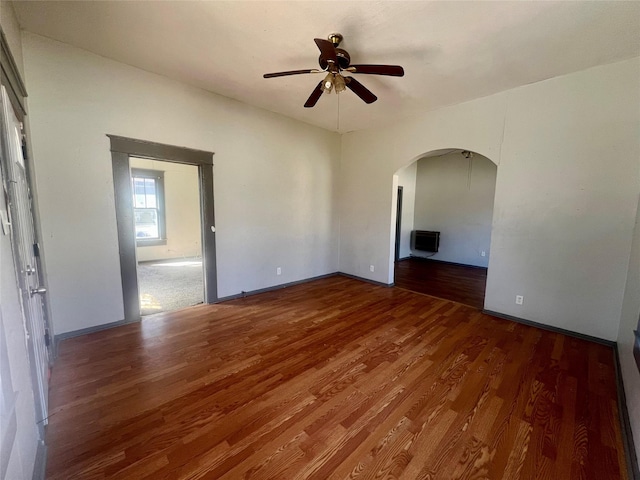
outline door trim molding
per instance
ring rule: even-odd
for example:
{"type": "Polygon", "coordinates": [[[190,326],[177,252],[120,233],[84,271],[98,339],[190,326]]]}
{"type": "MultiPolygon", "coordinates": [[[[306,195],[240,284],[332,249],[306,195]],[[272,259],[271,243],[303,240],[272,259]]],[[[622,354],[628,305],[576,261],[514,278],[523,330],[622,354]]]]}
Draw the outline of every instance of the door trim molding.
{"type": "Polygon", "coordinates": [[[394,244],[394,262],[398,262],[400,259],[402,224],[403,198],[404,193],[403,190],[403,186],[397,185],[396,212],[396,232],[394,244]]]}
{"type": "Polygon", "coordinates": [[[46,476],[47,454],[48,447],[43,441],[39,441],[37,447],[33,473],[32,480],[45,480],[46,476]]]}
{"type": "Polygon", "coordinates": [[[0,59],[2,83],[7,86],[7,92],[19,120],[23,121],[26,114],[25,104],[24,100],[27,96],[27,92],[21,77],[15,60],[11,52],[5,34],[0,27],[0,59]]]}
{"type": "Polygon", "coordinates": [[[111,143],[111,152],[125,153],[130,156],[185,164],[198,165],[213,165],[213,157],[214,153],[185,147],[181,147],[142,140],[113,135],[107,134],[111,143]]]}
{"type": "Polygon", "coordinates": [[[126,153],[112,152],[112,162],[114,189],[114,195],[116,214],[122,287],[123,293],[124,317],[127,322],[140,321],[139,291],[137,278],[136,255],[136,244],[130,174],[129,157],[126,153]]]}
{"type": "Polygon", "coordinates": [[[125,323],[140,321],[139,291],[137,275],[136,244],[130,176],[130,156],[134,157],[192,165],[197,166],[199,171],[201,228],[204,275],[204,301],[209,304],[217,302],[217,279],[215,245],[215,232],[210,228],[215,225],[213,186],[213,152],[209,152],[113,135],[109,135],[112,160],[116,216],[123,294],[125,323]]]}
{"type": "Polygon", "coordinates": [[[630,418],[627,404],[623,378],[622,374],[618,344],[614,343],[613,347],[614,353],[614,361],[616,380],[617,396],[618,410],[625,455],[629,477],[636,480],[640,480],[640,470],[633,437],[633,433],[630,422],[630,418]]]}

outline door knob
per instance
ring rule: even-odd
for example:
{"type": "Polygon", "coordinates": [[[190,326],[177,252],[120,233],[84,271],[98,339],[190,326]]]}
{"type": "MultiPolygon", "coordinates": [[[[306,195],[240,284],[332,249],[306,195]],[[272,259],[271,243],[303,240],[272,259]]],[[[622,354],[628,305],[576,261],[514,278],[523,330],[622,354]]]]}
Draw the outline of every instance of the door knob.
{"type": "Polygon", "coordinates": [[[30,266],[31,265],[27,265],[25,269],[25,273],[28,275],[32,275],[32,274],[36,273],[36,272],[35,268],[30,266]]]}
{"type": "Polygon", "coordinates": [[[38,288],[34,288],[30,289],[30,295],[33,296],[37,294],[39,294],[41,295],[46,293],[47,289],[44,287],[36,287],[38,288]]]}

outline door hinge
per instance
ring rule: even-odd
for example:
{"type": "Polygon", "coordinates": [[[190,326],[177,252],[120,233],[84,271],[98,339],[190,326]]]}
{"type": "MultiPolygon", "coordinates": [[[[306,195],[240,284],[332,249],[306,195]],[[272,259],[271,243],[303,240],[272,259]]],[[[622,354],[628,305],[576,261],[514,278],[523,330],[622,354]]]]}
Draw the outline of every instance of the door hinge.
{"type": "Polygon", "coordinates": [[[33,246],[33,251],[34,257],[39,258],[40,256],[40,252],[39,245],[38,243],[34,243],[33,246]]]}
{"type": "Polygon", "coordinates": [[[48,330],[44,335],[45,346],[48,347],[50,346],[50,336],[48,330]]]}

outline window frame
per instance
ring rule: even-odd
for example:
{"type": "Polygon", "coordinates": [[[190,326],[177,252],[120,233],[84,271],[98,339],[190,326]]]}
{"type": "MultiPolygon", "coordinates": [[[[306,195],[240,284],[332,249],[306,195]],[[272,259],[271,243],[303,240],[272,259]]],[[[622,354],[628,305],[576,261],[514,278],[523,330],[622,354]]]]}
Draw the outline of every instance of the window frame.
{"type": "MultiPolygon", "coordinates": [[[[157,205],[156,209],[158,213],[158,228],[159,238],[147,239],[142,238],[140,239],[136,238],[136,247],[167,245],[166,226],[165,193],[164,178],[164,171],[138,168],[131,168],[131,176],[132,198],[135,218],[135,193],[134,178],[153,179],[156,183],[156,201],[157,205]]],[[[134,221],[134,229],[135,227],[135,220],[134,221]]]]}

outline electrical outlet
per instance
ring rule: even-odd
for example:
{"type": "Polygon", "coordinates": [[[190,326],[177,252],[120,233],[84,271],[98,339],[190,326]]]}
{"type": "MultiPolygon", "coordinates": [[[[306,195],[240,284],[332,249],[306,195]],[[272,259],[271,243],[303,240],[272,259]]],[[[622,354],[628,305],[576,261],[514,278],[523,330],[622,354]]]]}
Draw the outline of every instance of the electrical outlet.
{"type": "Polygon", "coordinates": [[[370,265],[370,272],[374,272],[375,268],[374,265],[370,265]]]}
{"type": "Polygon", "coordinates": [[[282,271],[281,267],[277,267],[276,272],[277,275],[281,275],[282,271]]]}
{"type": "Polygon", "coordinates": [[[515,299],[515,303],[522,306],[524,298],[522,295],[516,295],[515,299]]]}
{"type": "Polygon", "coordinates": [[[481,256],[484,257],[486,256],[486,251],[482,250],[484,251],[481,251],[481,256]]]}

